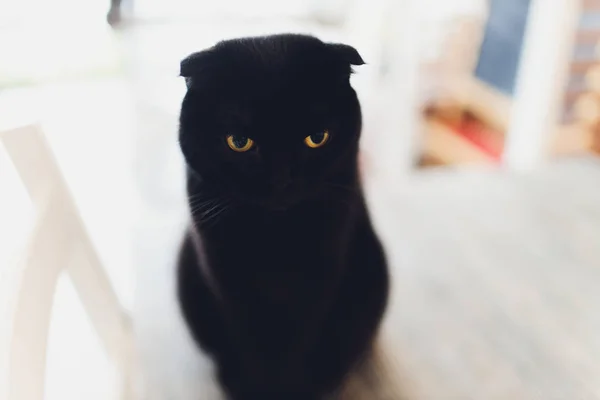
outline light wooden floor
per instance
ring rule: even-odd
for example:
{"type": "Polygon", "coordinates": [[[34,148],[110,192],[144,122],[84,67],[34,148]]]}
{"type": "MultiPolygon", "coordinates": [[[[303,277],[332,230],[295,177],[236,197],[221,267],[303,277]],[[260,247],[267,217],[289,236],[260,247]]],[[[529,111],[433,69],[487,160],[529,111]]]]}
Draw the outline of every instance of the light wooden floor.
{"type": "Polygon", "coordinates": [[[386,243],[393,268],[395,295],[385,330],[389,335],[383,351],[395,365],[394,383],[407,399],[562,399],[600,399],[600,160],[579,159],[556,163],[536,173],[516,175],[496,171],[428,172],[391,197],[373,193],[374,214],[386,243]]]}

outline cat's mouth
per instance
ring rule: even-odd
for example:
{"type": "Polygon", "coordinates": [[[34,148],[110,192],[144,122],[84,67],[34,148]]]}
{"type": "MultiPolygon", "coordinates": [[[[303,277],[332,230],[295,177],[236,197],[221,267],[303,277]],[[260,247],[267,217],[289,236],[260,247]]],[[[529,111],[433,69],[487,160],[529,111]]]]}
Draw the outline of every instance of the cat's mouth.
{"type": "Polygon", "coordinates": [[[303,187],[290,187],[286,190],[277,192],[270,190],[266,190],[262,193],[253,192],[237,192],[235,197],[238,204],[254,207],[267,211],[282,212],[289,211],[318,196],[318,192],[308,191],[303,187]]]}
{"type": "Polygon", "coordinates": [[[265,204],[264,205],[269,209],[273,211],[279,212],[283,212],[288,210],[293,207],[296,203],[290,200],[285,199],[285,200],[280,199],[278,200],[270,201],[265,204]]]}
{"type": "Polygon", "coordinates": [[[270,210],[277,212],[283,212],[288,211],[296,206],[302,202],[301,198],[294,196],[277,196],[262,202],[263,207],[270,210]]]}

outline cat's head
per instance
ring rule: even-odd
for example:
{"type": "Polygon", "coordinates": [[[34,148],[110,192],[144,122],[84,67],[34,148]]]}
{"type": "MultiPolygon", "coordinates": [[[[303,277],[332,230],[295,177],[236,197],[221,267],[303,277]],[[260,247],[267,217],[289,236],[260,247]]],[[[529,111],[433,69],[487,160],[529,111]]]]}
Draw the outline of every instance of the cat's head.
{"type": "Polygon", "coordinates": [[[323,191],[331,184],[341,184],[356,176],[356,162],[361,125],[361,113],[356,94],[349,81],[353,65],[363,65],[363,60],[354,48],[341,44],[328,44],[310,36],[286,34],[224,41],[206,50],[190,55],[181,62],[181,76],[185,77],[188,90],[183,101],[180,119],[180,144],[188,167],[221,196],[240,202],[249,202],[277,207],[284,207],[323,191]]]}

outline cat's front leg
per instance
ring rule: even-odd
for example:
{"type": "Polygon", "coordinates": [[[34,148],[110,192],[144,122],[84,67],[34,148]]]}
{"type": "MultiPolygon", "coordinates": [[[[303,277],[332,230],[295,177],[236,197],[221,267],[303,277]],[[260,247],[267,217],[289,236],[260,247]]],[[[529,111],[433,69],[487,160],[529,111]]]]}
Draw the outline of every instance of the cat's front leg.
{"type": "Polygon", "coordinates": [[[308,369],[317,385],[327,389],[336,389],[343,384],[348,375],[357,365],[369,359],[382,317],[386,307],[389,287],[387,266],[382,248],[371,229],[362,228],[355,237],[345,279],[337,295],[336,301],[321,332],[320,340],[308,355],[308,369]]]}

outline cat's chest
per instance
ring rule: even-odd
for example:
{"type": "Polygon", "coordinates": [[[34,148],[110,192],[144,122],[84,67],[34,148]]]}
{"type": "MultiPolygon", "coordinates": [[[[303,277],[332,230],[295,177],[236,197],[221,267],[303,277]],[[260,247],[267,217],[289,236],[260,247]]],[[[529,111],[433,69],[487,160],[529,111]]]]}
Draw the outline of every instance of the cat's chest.
{"type": "Polygon", "coordinates": [[[241,210],[238,214],[233,214],[223,221],[222,229],[217,233],[220,243],[228,243],[248,255],[271,257],[284,256],[290,252],[301,251],[307,254],[318,253],[328,249],[337,224],[335,214],[325,215],[316,211],[287,213],[267,215],[249,215],[241,210]]]}
{"type": "Polygon", "coordinates": [[[330,222],[308,218],[285,218],[276,219],[252,220],[242,224],[232,224],[210,238],[208,249],[211,263],[217,274],[222,274],[223,280],[247,284],[252,282],[262,287],[279,288],[305,286],[310,286],[339,267],[339,243],[335,241],[339,236],[332,232],[330,222]]]}
{"type": "Polygon", "coordinates": [[[275,271],[291,267],[324,262],[333,250],[334,243],[323,234],[324,227],[320,226],[311,228],[309,224],[270,224],[266,223],[251,229],[244,227],[230,231],[221,237],[218,247],[219,258],[235,264],[249,264],[257,268],[269,269],[275,271]]]}

